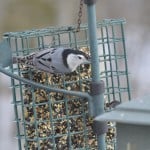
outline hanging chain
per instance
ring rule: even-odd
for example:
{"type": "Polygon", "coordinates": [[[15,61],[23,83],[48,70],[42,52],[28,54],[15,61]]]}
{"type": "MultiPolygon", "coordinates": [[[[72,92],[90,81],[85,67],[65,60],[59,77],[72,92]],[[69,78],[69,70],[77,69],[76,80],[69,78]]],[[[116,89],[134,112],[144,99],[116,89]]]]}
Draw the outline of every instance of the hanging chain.
{"type": "Polygon", "coordinates": [[[84,0],[80,0],[80,6],[78,14],[78,19],[77,24],[78,22],[77,27],[76,33],[77,32],[81,31],[80,30],[81,21],[82,13],[83,8],[84,0]]]}

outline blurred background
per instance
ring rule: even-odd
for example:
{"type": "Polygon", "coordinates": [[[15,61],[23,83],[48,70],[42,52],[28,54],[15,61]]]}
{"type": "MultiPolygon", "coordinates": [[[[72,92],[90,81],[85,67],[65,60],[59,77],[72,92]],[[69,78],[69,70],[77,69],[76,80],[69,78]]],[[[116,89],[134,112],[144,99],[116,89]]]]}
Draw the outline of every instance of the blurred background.
{"type": "MultiPolygon", "coordinates": [[[[97,20],[100,20],[108,18],[125,18],[127,22],[125,27],[126,44],[128,56],[128,64],[130,75],[131,86],[133,90],[132,95],[133,98],[137,97],[141,97],[149,94],[150,82],[149,78],[150,76],[150,49],[149,51],[150,43],[150,21],[149,17],[150,11],[150,0],[113,0],[114,1],[106,0],[97,0],[96,6],[97,10],[97,20]]],[[[17,0],[0,0],[0,40],[2,37],[4,32],[10,32],[21,31],[36,28],[42,28],[50,26],[57,26],[72,25],[77,24],[79,6],[80,0],[17,0]]],[[[4,75],[0,73],[0,132],[0,150],[18,150],[17,146],[16,141],[13,137],[15,136],[15,129],[12,122],[14,118],[13,115],[13,105],[11,105],[12,97],[11,99],[10,79],[4,75]]],[[[86,9],[86,5],[84,5],[83,12],[82,21],[83,23],[87,22],[86,9]]]]}

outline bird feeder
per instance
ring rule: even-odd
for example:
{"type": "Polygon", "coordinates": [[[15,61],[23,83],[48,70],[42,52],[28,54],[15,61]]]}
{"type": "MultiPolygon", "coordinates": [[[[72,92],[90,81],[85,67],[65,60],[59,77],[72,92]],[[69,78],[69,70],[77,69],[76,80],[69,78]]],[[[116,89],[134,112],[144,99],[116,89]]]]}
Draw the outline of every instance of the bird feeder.
{"type": "MultiPolygon", "coordinates": [[[[80,32],[77,32],[77,27],[73,25],[62,27],[49,27],[41,29],[35,29],[18,32],[10,32],[4,33],[3,41],[0,45],[0,72],[1,72],[11,77],[11,81],[15,119],[18,143],[18,149],[21,150],[35,149],[39,150],[50,149],[55,150],[80,149],[85,150],[92,149],[105,150],[110,143],[106,144],[105,131],[106,123],[101,124],[101,128],[99,131],[99,124],[93,124],[93,118],[111,109],[109,105],[113,100],[117,100],[121,102],[123,98],[130,99],[130,91],[126,51],[124,29],[125,19],[105,19],[101,21],[96,21],[95,0],[86,0],[84,1],[87,6],[88,23],[80,25],[80,32]],[[77,48],[86,53],[91,54],[91,63],[86,66],[81,66],[74,72],[68,75],[54,75],[43,72],[39,72],[22,64],[12,65],[11,60],[12,56],[25,56],[43,48],[48,48],[49,46],[56,47],[66,47],[77,48]],[[9,66],[6,71],[5,67],[6,67],[9,66]]],[[[112,148],[115,146],[112,143],[112,148]]]]}
{"type": "Polygon", "coordinates": [[[149,139],[150,131],[150,96],[144,96],[146,97],[136,99],[128,102],[123,103],[116,107],[116,109],[111,112],[105,113],[104,114],[97,117],[96,118],[95,120],[99,122],[104,121],[111,121],[116,122],[117,138],[117,150],[149,150],[150,148],[150,137],[149,139]]]}

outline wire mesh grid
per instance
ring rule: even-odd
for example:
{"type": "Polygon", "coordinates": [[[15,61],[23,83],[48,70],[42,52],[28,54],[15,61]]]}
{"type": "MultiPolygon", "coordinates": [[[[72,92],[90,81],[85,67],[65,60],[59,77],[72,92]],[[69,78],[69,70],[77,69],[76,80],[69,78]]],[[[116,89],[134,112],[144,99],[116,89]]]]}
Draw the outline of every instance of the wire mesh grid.
{"type": "MultiPolygon", "coordinates": [[[[76,96],[72,96],[61,93],[51,92],[47,92],[46,90],[37,88],[23,83],[23,82],[12,79],[12,83],[13,101],[15,113],[15,119],[17,131],[18,146],[19,150],[26,149],[45,150],[50,149],[54,150],[83,149],[98,149],[96,136],[93,132],[92,128],[93,118],[89,116],[88,104],[87,100],[76,96]]],[[[117,20],[104,20],[97,23],[97,33],[100,64],[100,76],[102,80],[104,80],[106,86],[105,93],[105,110],[109,112],[112,108],[110,104],[115,100],[122,101],[130,99],[130,92],[126,52],[123,26],[125,22],[124,18],[117,20]]],[[[13,50],[13,54],[18,56],[27,55],[35,51],[43,49],[41,48],[62,46],[65,47],[77,48],[89,54],[90,52],[88,37],[88,28],[86,24],[83,24],[79,33],[75,32],[75,26],[63,27],[59,28],[53,27],[41,29],[37,29],[21,32],[13,32],[5,33],[4,37],[9,41],[10,45],[13,50]]],[[[13,65],[11,69],[13,73],[36,82],[46,85],[65,89],[77,91],[90,92],[91,70],[91,64],[82,65],[73,73],[66,75],[55,75],[42,72],[27,67],[23,64],[20,65],[13,65]]],[[[107,150],[111,150],[115,149],[115,129],[114,124],[109,123],[109,131],[106,136],[107,150]]]]}

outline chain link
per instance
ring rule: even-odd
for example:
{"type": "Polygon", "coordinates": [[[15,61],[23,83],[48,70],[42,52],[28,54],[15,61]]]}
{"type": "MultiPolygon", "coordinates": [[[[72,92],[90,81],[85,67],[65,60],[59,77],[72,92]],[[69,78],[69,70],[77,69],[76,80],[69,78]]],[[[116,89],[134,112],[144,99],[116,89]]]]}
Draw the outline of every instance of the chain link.
{"type": "Polygon", "coordinates": [[[77,21],[78,25],[77,23],[77,28],[76,32],[79,32],[80,30],[81,21],[82,13],[83,8],[84,0],[80,0],[80,6],[78,14],[78,20],[77,21]]]}

